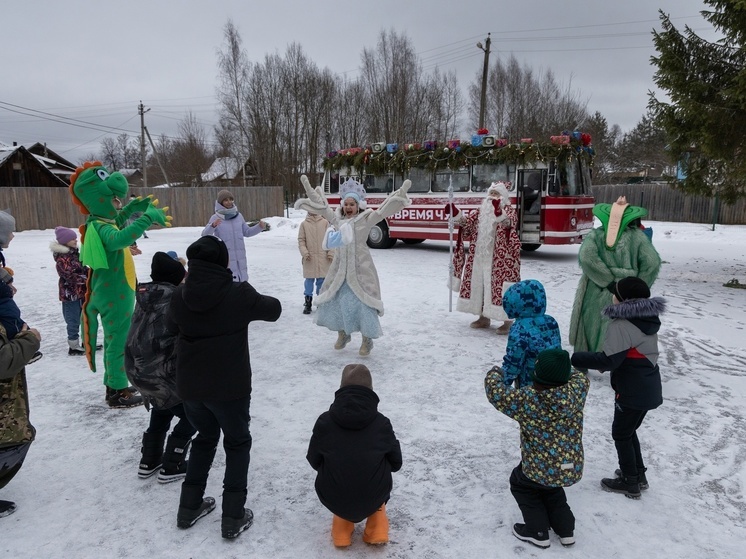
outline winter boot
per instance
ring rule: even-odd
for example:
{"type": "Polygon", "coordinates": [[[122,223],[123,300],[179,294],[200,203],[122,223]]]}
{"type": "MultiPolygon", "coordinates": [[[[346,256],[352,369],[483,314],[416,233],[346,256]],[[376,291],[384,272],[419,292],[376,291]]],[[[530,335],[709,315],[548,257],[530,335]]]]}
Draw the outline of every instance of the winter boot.
{"type": "Polygon", "coordinates": [[[163,456],[162,467],[158,474],[158,482],[163,484],[177,481],[186,477],[187,463],[186,456],[191,443],[191,439],[170,435],[166,444],[165,452],[163,456]]]}
{"type": "Polygon", "coordinates": [[[157,473],[162,466],[163,446],[166,436],[166,432],[154,433],[145,432],[142,437],[141,458],[138,470],[138,477],[141,479],[146,479],[157,473]]]}
{"type": "Polygon", "coordinates": [[[246,491],[240,492],[223,492],[222,508],[221,533],[223,538],[230,539],[234,539],[251,526],[253,522],[253,512],[249,509],[244,507],[246,499],[246,491]]]}
{"type": "Polygon", "coordinates": [[[31,364],[36,362],[40,360],[43,356],[42,352],[38,351],[36,351],[32,356],[27,363],[27,364],[31,364]]]}
{"type": "Polygon", "coordinates": [[[503,322],[503,324],[496,329],[496,334],[501,335],[506,335],[508,334],[513,323],[513,320],[507,320],[503,322]]]}
{"type": "Polygon", "coordinates": [[[126,408],[135,407],[143,404],[143,400],[141,396],[129,388],[118,390],[107,387],[107,401],[110,408],[126,408]]]}
{"type": "Polygon", "coordinates": [[[312,296],[305,296],[305,301],[304,305],[303,314],[311,314],[312,306],[312,296]]]}
{"type": "Polygon", "coordinates": [[[477,320],[470,323],[470,327],[475,329],[488,328],[491,322],[489,318],[480,315],[477,320]]]}
{"type": "MultiPolygon", "coordinates": [[[[649,484],[646,478],[646,474],[647,468],[637,469],[638,473],[638,481],[640,490],[646,490],[649,488],[649,484]]],[[[615,477],[619,478],[623,477],[620,468],[615,471],[615,477]]]]}
{"type": "Polygon", "coordinates": [[[343,331],[338,331],[338,338],[334,346],[335,349],[340,350],[344,348],[351,340],[351,336],[343,331]]]}
{"type": "Polygon", "coordinates": [[[0,517],[8,516],[12,514],[16,511],[17,507],[15,503],[10,501],[0,500],[0,517]]]}
{"type": "Polygon", "coordinates": [[[373,339],[363,336],[362,338],[362,342],[361,346],[359,350],[359,356],[368,356],[373,346],[373,339]]]}
{"type": "Polygon", "coordinates": [[[377,511],[367,518],[363,536],[363,541],[368,544],[373,545],[380,545],[388,543],[389,522],[385,510],[385,503],[377,511]]]}
{"type": "Polygon", "coordinates": [[[177,525],[179,528],[186,529],[191,527],[201,518],[205,516],[214,510],[216,505],[216,500],[212,497],[203,497],[204,493],[204,487],[190,486],[182,485],[180,498],[180,502],[177,514],[177,525]]]}
{"type": "Polygon", "coordinates": [[[351,539],[354,528],[354,523],[346,520],[334,514],[331,533],[334,546],[340,548],[350,546],[352,542],[351,539]]]}
{"type": "Polygon", "coordinates": [[[616,478],[604,478],[601,482],[602,489],[606,491],[620,493],[631,499],[639,499],[641,495],[639,481],[639,476],[623,476],[616,478]]]}
{"type": "Polygon", "coordinates": [[[513,524],[513,535],[520,540],[524,541],[541,548],[546,548],[550,547],[550,543],[548,533],[547,531],[543,531],[533,532],[528,529],[525,524],[519,523],[513,524]]]}
{"type": "Polygon", "coordinates": [[[85,349],[81,346],[79,338],[72,340],[68,340],[68,344],[69,348],[68,355],[85,355],[85,349]]]}

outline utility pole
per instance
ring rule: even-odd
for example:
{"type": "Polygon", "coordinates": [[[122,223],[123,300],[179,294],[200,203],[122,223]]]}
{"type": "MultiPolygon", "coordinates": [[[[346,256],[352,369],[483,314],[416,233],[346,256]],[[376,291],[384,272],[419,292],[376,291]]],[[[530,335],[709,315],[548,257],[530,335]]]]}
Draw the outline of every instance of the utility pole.
{"type": "Polygon", "coordinates": [[[141,100],[138,108],[138,112],[140,116],[141,124],[141,132],[140,147],[141,161],[143,180],[143,187],[147,189],[147,164],[145,150],[146,147],[145,140],[146,129],[144,123],[144,114],[150,110],[149,107],[146,111],[141,100]]]}
{"type": "Polygon", "coordinates": [[[481,42],[478,42],[476,46],[484,52],[484,60],[482,81],[481,88],[480,104],[479,123],[479,129],[484,128],[487,80],[489,59],[491,39],[490,38],[490,32],[485,41],[484,47],[481,42]]]}

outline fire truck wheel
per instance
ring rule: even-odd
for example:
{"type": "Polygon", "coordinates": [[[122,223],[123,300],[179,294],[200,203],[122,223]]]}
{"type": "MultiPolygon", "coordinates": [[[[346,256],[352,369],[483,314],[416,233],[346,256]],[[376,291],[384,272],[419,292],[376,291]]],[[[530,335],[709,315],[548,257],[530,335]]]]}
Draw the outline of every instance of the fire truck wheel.
{"type": "Polygon", "coordinates": [[[422,243],[426,239],[402,239],[403,243],[409,245],[413,245],[422,243]]]}
{"type": "Polygon", "coordinates": [[[536,244],[522,243],[521,248],[523,251],[532,252],[536,250],[541,246],[540,244],[536,244]]]}
{"type": "Polygon", "coordinates": [[[389,238],[388,227],[385,221],[377,223],[370,231],[367,240],[367,244],[370,248],[383,249],[392,248],[396,243],[396,239],[389,238]]]}

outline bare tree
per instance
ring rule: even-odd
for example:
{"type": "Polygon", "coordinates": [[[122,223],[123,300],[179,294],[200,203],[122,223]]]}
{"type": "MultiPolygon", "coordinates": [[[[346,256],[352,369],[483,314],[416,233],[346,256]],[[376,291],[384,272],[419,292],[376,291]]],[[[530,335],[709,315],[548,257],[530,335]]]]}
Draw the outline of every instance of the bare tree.
{"type": "MultiPolygon", "coordinates": [[[[512,142],[524,137],[544,139],[563,130],[574,130],[588,119],[587,101],[583,101],[578,93],[572,89],[571,78],[566,85],[557,81],[551,69],[538,74],[531,68],[522,64],[512,55],[506,62],[497,57],[490,70],[487,86],[488,94],[485,110],[486,124],[496,135],[508,137],[512,142]]],[[[469,86],[469,119],[474,130],[478,121],[481,80],[481,72],[469,86]]]]}
{"type": "Polygon", "coordinates": [[[221,107],[219,128],[215,131],[222,149],[241,162],[242,168],[251,156],[251,136],[248,128],[247,107],[251,100],[249,93],[249,83],[251,71],[251,65],[246,54],[242,49],[242,40],[238,31],[230,19],[224,27],[225,46],[223,51],[218,51],[218,64],[220,72],[220,84],[217,89],[217,96],[221,107]],[[233,145],[228,146],[228,142],[233,145]]]}

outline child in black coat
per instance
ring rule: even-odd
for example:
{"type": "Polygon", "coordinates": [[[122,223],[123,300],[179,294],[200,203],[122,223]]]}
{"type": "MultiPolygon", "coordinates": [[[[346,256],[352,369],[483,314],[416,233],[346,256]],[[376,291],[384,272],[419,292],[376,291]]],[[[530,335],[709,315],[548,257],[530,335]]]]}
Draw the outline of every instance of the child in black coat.
{"type": "Polygon", "coordinates": [[[388,520],[385,509],[393,484],[391,474],[402,467],[402,458],[400,446],[389,420],[376,409],[380,399],[373,390],[370,370],[363,364],[351,364],[344,367],[340,389],[336,391],[334,404],[316,420],[306,459],[318,473],[314,487],[320,500],[333,514],[332,537],[335,547],[350,547],[354,524],[367,518],[363,539],[367,544],[378,545],[388,543],[388,520]]]}
{"type": "Polygon", "coordinates": [[[650,289],[642,279],[631,276],[622,279],[609,287],[613,294],[613,304],[604,309],[603,314],[611,320],[607,329],[601,352],[575,352],[572,357],[572,366],[611,372],[611,385],[615,392],[614,417],[612,427],[612,435],[617,451],[619,467],[614,478],[604,478],[601,482],[602,488],[607,491],[621,493],[629,498],[638,499],[641,495],[640,490],[648,488],[645,465],[642,457],[637,431],[648,411],[656,408],[662,404],[662,385],[658,363],[658,334],[661,324],[659,316],[665,309],[665,299],[658,297],[650,298],[650,289]]]}

